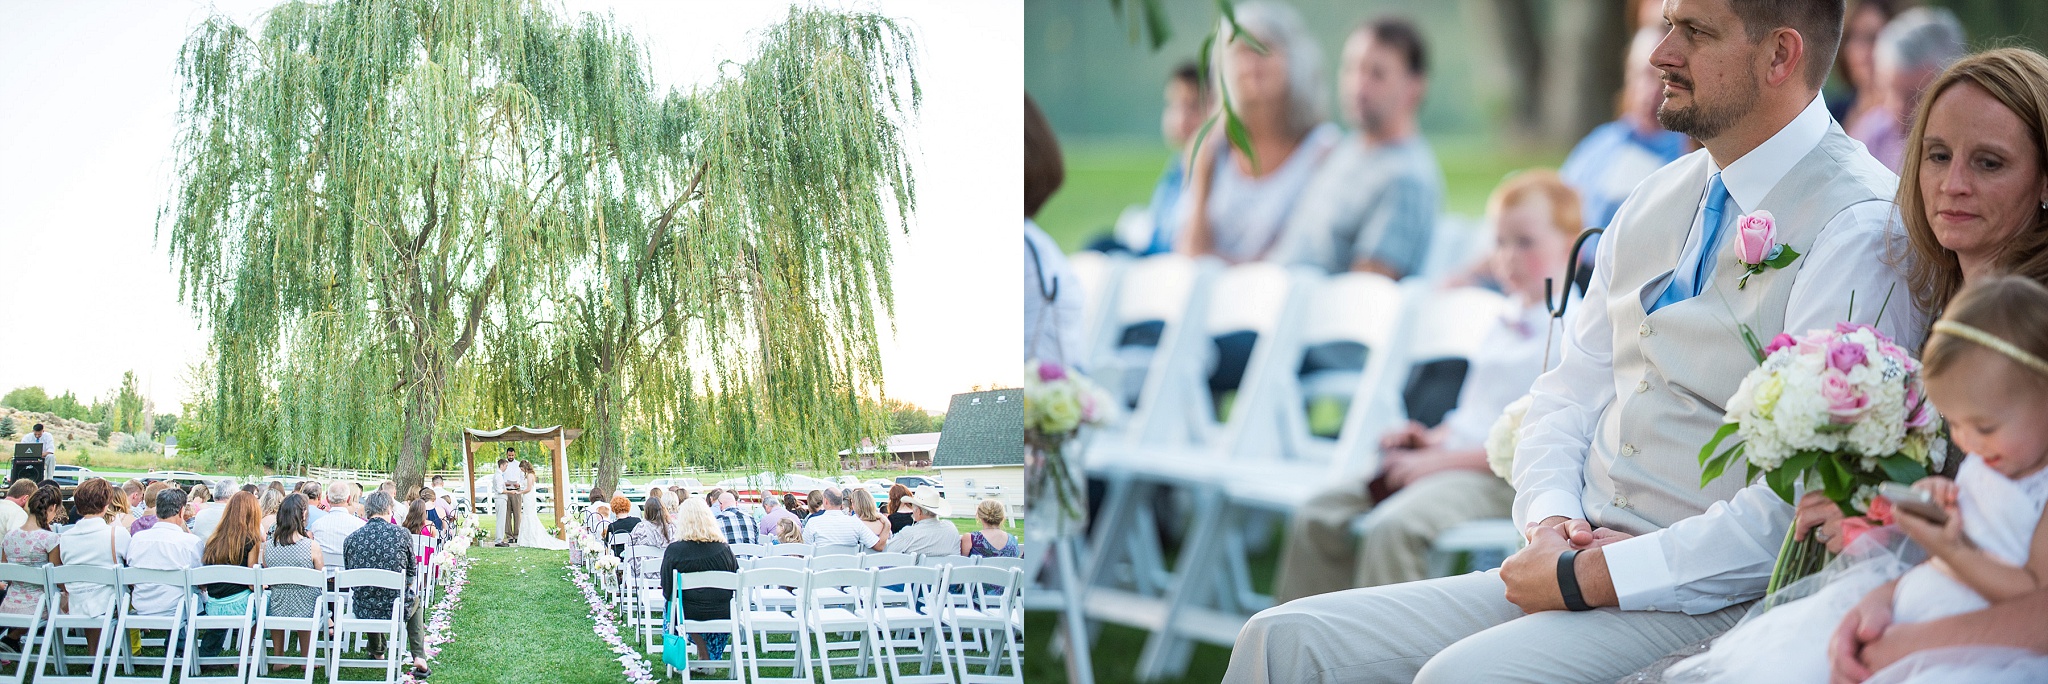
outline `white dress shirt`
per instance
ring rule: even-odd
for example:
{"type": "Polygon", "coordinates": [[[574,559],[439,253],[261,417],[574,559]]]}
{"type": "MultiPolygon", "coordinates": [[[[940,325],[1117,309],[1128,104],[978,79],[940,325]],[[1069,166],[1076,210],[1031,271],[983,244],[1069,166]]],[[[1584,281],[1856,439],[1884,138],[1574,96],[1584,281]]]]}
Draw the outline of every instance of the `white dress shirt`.
{"type": "MultiPolygon", "coordinates": [[[[1509,405],[1529,393],[1532,384],[1542,371],[1555,365],[1557,350],[1548,348],[1548,332],[1551,319],[1548,309],[1540,303],[1534,303],[1517,311],[1506,311],[1486,332],[1476,354],[1472,356],[1454,408],[1441,421],[1447,432],[1443,448],[1453,450],[1477,448],[1483,445],[1492,427],[1509,405]]],[[[1574,317],[1586,305],[1574,299],[1567,312],[1574,317]]]]}
{"type": "MultiPolygon", "coordinates": [[[[128,553],[128,566],[136,568],[163,570],[182,570],[202,565],[203,543],[199,537],[175,524],[160,522],[155,525],[132,536],[128,553]]],[[[180,587],[158,584],[137,584],[131,592],[131,603],[135,613],[149,615],[169,614],[186,596],[180,587]]]]}
{"type": "Polygon", "coordinates": [[[0,536],[20,528],[26,521],[28,516],[22,506],[9,499],[0,498],[0,536]]]}
{"type": "MultiPolygon", "coordinates": [[[[1663,529],[1603,547],[1606,561],[1622,609],[1680,611],[1700,615],[1732,604],[1731,597],[1758,594],[1769,575],[1794,510],[1763,484],[1752,484],[1729,500],[1663,529]]],[[[1585,519],[1581,501],[1587,453],[1601,415],[1614,399],[1612,322],[1604,306],[1580,306],[1564,339],[1562,363],[1538,379],[1516,453],[1514,518],[1518,526],[1556,516],[1585,519]]],[[[1925,317],[1915,306],[1901,270],[1887,263],[1887,241],[1900,239],[1895,205],[1864,201],[1834,216],[1818,235],[1799,272],[1786,307],[1784,329],[1795,334],[1844,321],[1854,292],[1856,321],[1873,322],[1888,290],[1892,293],[1878,328],[1907,348],[1916,348],[1925,331],[1925,317]]],[[[1832,121],[1818,96],[1794,120],[1757,148],[1720,170],[1732,206],[1723,212],[1722,246],[1733,231],[1724,225],[1760,204],[1772,188],[1823,139],[1832,121]]],[[[1586,302],[1607,302],[1614,261],[1613,240],[1600,240],[1586,302]]],[[[1703,236],[1698,208],[1679,264],[1696,264],[1703,236]]],[[[1618,210],[1615,225],[1626,225],[1641,189],[1618,210]]],[[[1730,354],[1747,354],[1733,335],[1718,348],[1730,354]]]]}
{"type": "Polygon", "coordinates": [[[31,433],[25,436],[20,443],[33,443],[42,444],[45,457],[54,455],[55,449],[54,435],[46,430],[39,434],[31,433]]]}
{"type": "MultiPolygon", "coordinates": [[[[65,565],[91,565],[107,567],[120,567],[127,555],[130,537],[125,527],[110,526],[103,516],[94,515],[85,517],[60,533],[59,549],[65,565]]],[[[111,586],[83,583],[69,583],[65,587],[70,596],[69,615],[103,616],[113,608],[116,592],[111,586]]]]}
{"type": "Polygon", "coordinates": [[[805,543],[816,545],[855,545],[864,549],[872,548],[879,540],[879,535],[853,516],[842,510],[828,510],[809,520],[804,526],[805,543]]]}
{"type": "Polygon", "coordinates": [[[308,532],[318,542],[326,558],[341,558],[343,553],[343,545],[348,536],[363,526],[366,522],[349,512],[346,508],[336,508],[329,511],[329,514],[308,525],[308,532]]]}

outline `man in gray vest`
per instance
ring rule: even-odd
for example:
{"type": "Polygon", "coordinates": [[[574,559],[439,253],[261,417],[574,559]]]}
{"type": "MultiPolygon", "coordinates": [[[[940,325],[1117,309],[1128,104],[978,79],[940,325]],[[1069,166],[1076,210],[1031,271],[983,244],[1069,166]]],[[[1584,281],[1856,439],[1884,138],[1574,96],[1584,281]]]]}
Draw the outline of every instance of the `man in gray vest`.
{"type": "Polygon", "coordinates": [[[1693,136],[1705,146],[1647,177],[1621,207],[1600,249],[1585,306],[1564,339],[1562,364],[1537,380],[1516,455],[1514,515],[1531,542],[1496,571],[1320,595],[1283,604],[1254,616],[1238,638],[1226,680],[1234,682],[1394,682],[1613,681],[1676,649],[1727,630],[1762,592],[1794,510],[1766,488],[1723,477],[1702,489],[1697,454],[1721,423],[1724,403],[1755,363],[1736,334],[1736,323],[1747,324],[1761,340],[1842,322],[1855,295],[1854,321],[1872,322],[1889,292],[1881,329],[1907,348],[1917,348],[1925,328],[1902,283],[1902,268],[1886,262],[1888,239],[1898,239],[1893,198],[1899,181],[1834,123],[1817,95],[1839,43],[1843,0],[1665,0],[1668,33],[1650,56],[1666,84],[1658,118],[1666,128],[1693,136]],[[1767,269],[1738,288],[1737,218],[1761,210],[1776,216],[1776,241],[1802,255],[1783,267],[1767,269]]]}

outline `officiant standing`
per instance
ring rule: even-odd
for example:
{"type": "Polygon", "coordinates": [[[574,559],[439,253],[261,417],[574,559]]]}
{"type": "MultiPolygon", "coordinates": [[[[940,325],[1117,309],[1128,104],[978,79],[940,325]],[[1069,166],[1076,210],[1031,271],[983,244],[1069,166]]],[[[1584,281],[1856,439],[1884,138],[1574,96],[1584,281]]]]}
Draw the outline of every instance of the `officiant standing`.
{"type": "Polygon", "coordinates": [[[508,447],[500,465],[500,469],[497,476],[503,498],[504,524],[504,539],[499,542],[498,546],[513,546],[520,537],[520,521],[523,511],[524,474],[515,459],[516,453],[514,448],[508,447]]]}
{"type": "Polygon", "coordinates": [[[1662,7],[1670,28],[1650,57],[1665,81],[1659,122],[1705,145],[1645,179],[1620,209],[1599,249],[1585,305],[1563,339],[1562,363],[1537,380],[1514,463],[1514,518],[1528,530],[1530,544],[1495,571],[1326,594],[1290,602],[1255,615],[1238,637],[1226,679],[1233,682],[1384,681],[1612,681],[1671,651],[1727,630],[1762,593],[1794,509],[1765,487],[1723,477],[1702,489],[1698,453],[1722,422],[1723,405],[1756,362],[1734,331],[1743,322],[1760,338],[1833,326],[1848,314],[1855,294],[1855,321],[1876,321],[1885,298],[1881,330],[1907,348],[1918,348],[1924,328],[1898,266],[1887,261],[1887,238],[1898,239],[1893,198],[1898,180],[1835,124],[1818,95],[1840,39],[1843,0],[1668,0],[1662,7]],[[1742,255],[1767,254],[1779,244],[1800,256],[1739,281],[1751,269],[1742,255]]]}

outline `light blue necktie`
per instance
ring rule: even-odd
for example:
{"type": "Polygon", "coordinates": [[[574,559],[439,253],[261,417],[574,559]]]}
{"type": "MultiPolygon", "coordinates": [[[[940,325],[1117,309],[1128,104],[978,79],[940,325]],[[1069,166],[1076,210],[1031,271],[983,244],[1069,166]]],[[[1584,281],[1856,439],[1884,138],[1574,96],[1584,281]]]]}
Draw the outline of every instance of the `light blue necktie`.
{"type": "Polygon", "coordinates": [[[1715,173],[1710,180],[1702,218],[1703,240],[1696,262],[1689,270],[1682,265],[1676,269],[1665,290],[1655,302],[1650,312],[1697,295],[1704,290],[1704,285],[1711,274],[1719,235],[1722,229],[1724,206],[1730,197],[1719,173],[1715,173]]]}

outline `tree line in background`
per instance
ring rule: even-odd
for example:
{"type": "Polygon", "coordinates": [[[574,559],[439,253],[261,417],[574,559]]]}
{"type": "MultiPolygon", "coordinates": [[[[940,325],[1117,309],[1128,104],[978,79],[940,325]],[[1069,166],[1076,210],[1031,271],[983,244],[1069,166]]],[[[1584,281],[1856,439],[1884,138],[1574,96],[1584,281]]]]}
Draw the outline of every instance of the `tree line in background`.
{"type": "MultiPolygon", "coordinates": [[[[26,412],[47,413],[66,419],[99,424],[98,437],[102,442],[108,440],[114,432],[143,436],[158,441],[175,430],[178,420],[177,414],[153,412],[142,395],[134,372],[124,372],[122,384],[107,397],[93,399],[88,403],[81,402],[75,394],[69,391],[53,397],[41,386],[18,387],[0,397],[0,405],[26,412]]],[[[0,440],[27,433],[31,426],[15,424],[0,424],[0,440]]]]}
{"type": "Polygon", "coordinates": [[[886,432],[877,324],[892,313],[890,232],[906,228],[916,201],[900,126],[919,104],[910,32],[882,15],[798,9],[763,34],[750,60],[725,63],[715,84],[688,92],[655,90],[642,43],[604,16],[560,17],[543,4],[516,0],[348,0],[278,5],[254,28],[213,16],[190,35],[177,64],[183,82],[176,194],[163,213],[183,297],[212,330],[209,360],[194,371],[179,444],[217,467],[250,468],[323,464],[392,469],[400,486],[418,485],[426,468],[459,464],[459,429],[517,424],[584,427],[569,455],[609,489],[627,462],[724,467],[836,467],[836,452],[886,432]]]}

